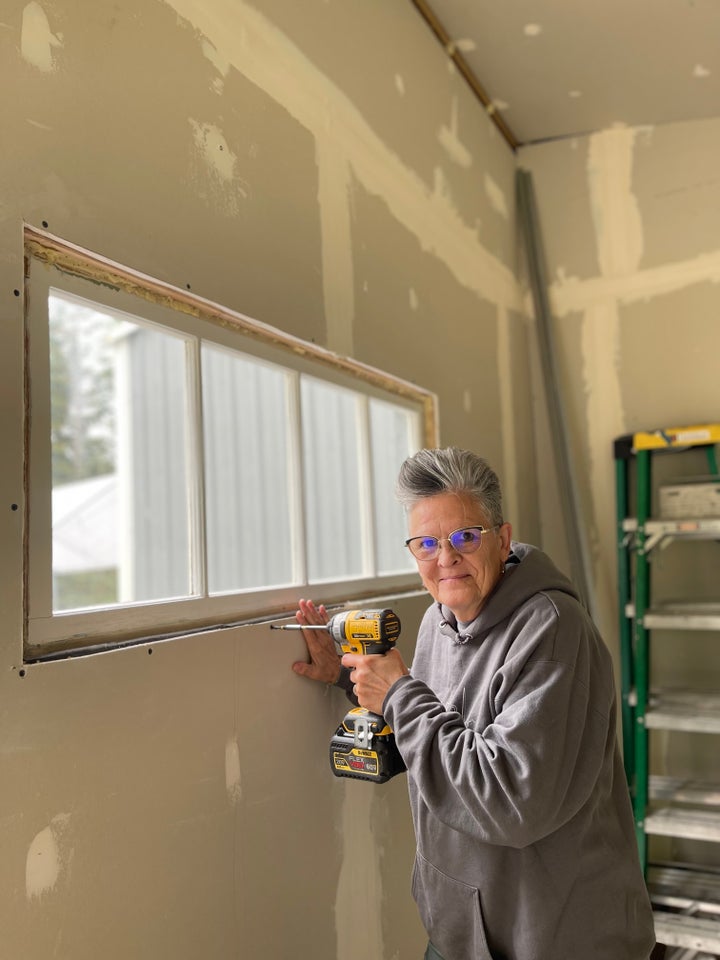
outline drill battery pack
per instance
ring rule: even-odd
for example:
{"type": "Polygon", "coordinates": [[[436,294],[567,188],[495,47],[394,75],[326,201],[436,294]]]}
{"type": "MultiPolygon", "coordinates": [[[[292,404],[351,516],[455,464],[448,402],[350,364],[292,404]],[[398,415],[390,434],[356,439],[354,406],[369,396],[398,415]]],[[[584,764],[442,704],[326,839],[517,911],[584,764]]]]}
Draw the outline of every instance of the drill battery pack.
{"type": "Polygon", "coordinates": [[[330,765],[335,776],[360,779],[378,783],[383,783],[405,770],[406,766],[396,745],[394,734],[382,716],[369,712],[366,708],[358,707],[348,712],[332,738],[330,745],[330,765]]]}

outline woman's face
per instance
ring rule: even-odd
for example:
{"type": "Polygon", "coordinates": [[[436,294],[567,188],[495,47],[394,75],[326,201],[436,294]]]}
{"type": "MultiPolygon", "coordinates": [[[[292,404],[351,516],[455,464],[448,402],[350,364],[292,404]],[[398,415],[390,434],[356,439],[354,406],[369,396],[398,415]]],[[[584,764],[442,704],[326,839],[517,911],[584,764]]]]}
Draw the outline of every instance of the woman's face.
{"type": "Polygon", "coordinates": [[[451,533],[464,528],[474,526],[492,527],[491,520],[473,497],[463,493],[443,493],[421,500],[410,508],[408,515],[409,537],[428,536],[441,540],[439,554],[432,560],[416,560],[424,586],[435,600],[449,607],[459,621],[468,622],[476,617],[499,580],[504,563],[510,552],[511,526],[507,523],[482,535],[482,543],[478,550],[469,554],[461,554],[454,549],[447,539],[451,533]]]}

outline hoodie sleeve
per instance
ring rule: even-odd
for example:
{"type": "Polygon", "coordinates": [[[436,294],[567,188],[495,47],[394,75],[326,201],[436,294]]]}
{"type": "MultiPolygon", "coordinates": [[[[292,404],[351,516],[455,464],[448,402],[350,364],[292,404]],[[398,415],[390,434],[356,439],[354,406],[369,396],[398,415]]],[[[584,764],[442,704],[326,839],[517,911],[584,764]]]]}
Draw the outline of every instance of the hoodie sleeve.
{"type": "Polygon", "coordinates": [[[445,708],[428,684],[410,676],[397,681],[387,695],[383,710],[423,803],[446,825],[484,842],[521,848],[537,841],[570,820],[591,796],[607,753],[614,748],[614,724],[611,720],[614,695],[609,657],[593,626],[574,601],[541,594],[532,605],[533,609],[514,624],[515,637],[502,664],[483,680],[483,690],[470,691],[472,706],[465,716],[445,708]],[[483,722],[483,709],[491,722],[483,722]]]}

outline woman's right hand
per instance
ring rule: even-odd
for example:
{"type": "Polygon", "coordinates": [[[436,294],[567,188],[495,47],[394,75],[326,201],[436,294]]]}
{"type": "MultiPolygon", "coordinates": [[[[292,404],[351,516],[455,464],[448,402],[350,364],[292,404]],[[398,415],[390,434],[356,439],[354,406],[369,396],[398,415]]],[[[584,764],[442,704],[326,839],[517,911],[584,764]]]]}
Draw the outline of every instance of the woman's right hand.
{"type": "MultiPolygon", "coordinates": [[[[327,630],[302,630],[308,653],[309,661],[300,661],[293,663],[292,668],[297,675],[329,684],[334,684],[340,676],[341,663],[333,640],[327,630]]],[[[302,625],[315,624],[326,624],[330,618],[323,604],[317,606],[310,600],[301,599],[297,602],[299,608],[295,615],[297,622],[302,625]]]]}

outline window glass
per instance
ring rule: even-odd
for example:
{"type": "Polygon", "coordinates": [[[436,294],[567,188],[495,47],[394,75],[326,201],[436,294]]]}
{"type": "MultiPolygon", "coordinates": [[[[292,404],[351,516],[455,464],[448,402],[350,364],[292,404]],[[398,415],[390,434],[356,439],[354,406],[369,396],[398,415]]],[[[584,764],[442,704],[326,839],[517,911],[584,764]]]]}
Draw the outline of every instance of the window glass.
{"type": "Polygon", "coordinates": [[[288,401],[289,373],[281,368],[203,343],[202,355],[203,426],[205,450],[205,490],[208,563],[208,589],[212,594],[293,583],[293,523],[291,515],[288,401]]]}
{"type": "Polygon", "coordinates": [[[52,472],[52,563],[54,611],[185,596],[190,592],[188,554],[189,550],[184,339],[53,290],[49,298],[50,372],[52,472]]]}
{"type": "Polygon", "coordinates": [[[395,483],[402,461],[418,449],[418,430],[417,417],[404,408],[372,398],[369,405],[373,476],[373,489],[375,536],[378,570],[379,575],[414,570],[416,566],[403,542],[407,537],[405,515],[395,496],[395,483]]]}
{"type": "Polygon", "coordinates": [[[304,375],[301,379],[302,448],[305,496],[305,517],[308,578],[310,582],[359,576],[363,574],[367,532],[363,527],[360,481],[361,477],[359,451],[360,397],[351,391],[304,375]]]}

